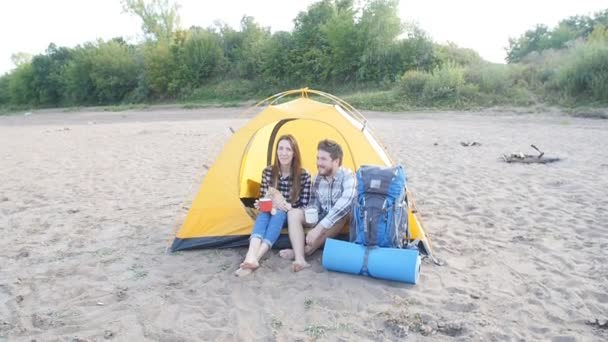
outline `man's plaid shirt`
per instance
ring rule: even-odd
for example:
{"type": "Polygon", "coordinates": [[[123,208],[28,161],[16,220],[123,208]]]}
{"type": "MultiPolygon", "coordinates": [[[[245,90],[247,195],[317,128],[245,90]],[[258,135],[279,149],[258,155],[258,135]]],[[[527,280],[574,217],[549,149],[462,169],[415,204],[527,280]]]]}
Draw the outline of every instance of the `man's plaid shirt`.
{"type": "MultiPolygon", "coordinates": [[[[292,204],[292,207],[297,208],[304,207],[308,205],[311,193],[311,175],[304,168],[302,171],[300,181],[300,192],[298,200],[294,204],[290,199],[293,182],[291,175],[286,177],[281,177],[279,174],[277,188],[287,201],[287,202],[292,204]]],[[[262,179],[260,191],[260,197],[266,197],[268,189],[272,185],[272,166],[267,166],[262,173],[262,179]]]]}
{"type": "Polygon", "coordinates": [[[350,213],[356,192],[356,178],[353,172],[348,169],[340,167],[332,180],[328,180],[326,177],[318,175],[315,178],[311,193],[310,206],[316,207],[319,213],[320,223],[326,230],[335,225],[340,219],[350,213]]]}

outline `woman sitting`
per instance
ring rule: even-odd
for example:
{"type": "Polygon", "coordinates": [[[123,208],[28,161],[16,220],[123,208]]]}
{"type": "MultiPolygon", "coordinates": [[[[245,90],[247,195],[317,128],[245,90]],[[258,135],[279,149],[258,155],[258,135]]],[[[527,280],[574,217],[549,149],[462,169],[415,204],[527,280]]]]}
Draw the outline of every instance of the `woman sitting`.
{"type": "MultiPolygon", "coordinates": [[[[274,162],[263,170],[260,193],[260,198],[271,198],[273,210],[269,212],[260,212],[256,219],[250,239],[249,248],[245,258],[236,272],[237,277],[247,275],[259,267],[259,261],[271,248],[278,238],[287,218],[287,212],[293,208],[305,207],[309,202],[311,183],[311,176],[305,169],[301,168],[301,157],[297,142],[293,136],[288,134],[281,136],[278,140],[274,162]]],[[[258,199],[253,206],[260,210],[260,204],[258,199]]]]}

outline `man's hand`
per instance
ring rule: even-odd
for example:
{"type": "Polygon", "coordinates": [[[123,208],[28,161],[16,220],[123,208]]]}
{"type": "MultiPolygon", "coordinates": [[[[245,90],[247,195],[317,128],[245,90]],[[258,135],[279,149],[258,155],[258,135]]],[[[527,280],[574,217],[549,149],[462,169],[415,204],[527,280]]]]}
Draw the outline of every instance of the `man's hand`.
{"type": "Polygon", "coordinates": [[[313,245],[314,241],[315,241],[320,237],[323,232],[323,227],[319,225],[316,226],[316,227],[310,230],[306,236],[306,244],[309,245],[313,245]]]}
{"type": "Polygon", "coordinates": [[[276,205],[277,209],[281,210],[286,212],[292,209],[291,204],[290,205],[287,201],[283,201],[280,203],[276,205]]]}

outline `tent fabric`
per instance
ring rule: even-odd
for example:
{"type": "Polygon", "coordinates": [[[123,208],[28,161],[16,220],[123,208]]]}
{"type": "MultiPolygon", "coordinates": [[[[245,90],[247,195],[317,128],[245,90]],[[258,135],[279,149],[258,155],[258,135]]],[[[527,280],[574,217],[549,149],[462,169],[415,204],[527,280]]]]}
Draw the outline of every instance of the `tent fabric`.
{"type": "MultiPolygon", "coordinates": [[[[354,171],[360,166],[368,164],[389,166],[394,163],[363,121],[348,114],[340,105],[323,103],[305,97],[301,97],[285,103],[267,106],[231,137],[207,173],[171,246],[172,251],[212,247],[217,248],[243,246],[247,245],[254,220],[245,204],[246,200],[258,197],[262,170],[274,160],[276,140],[283,134],[292,134],[298,142],[302,158],[303,167],[314,175],[316,171],[316,150],[318,142],[323,139],[331,139],[337,141],[344,150],[343,166],[354,171]]],[[[412,239],[424,238],[422,228],[412,229],[412,239]]],[[[281,241],[287,242],[284,229],[281,241]]],[[[285,242],[276,245],[283,246],[285,242]]]]}

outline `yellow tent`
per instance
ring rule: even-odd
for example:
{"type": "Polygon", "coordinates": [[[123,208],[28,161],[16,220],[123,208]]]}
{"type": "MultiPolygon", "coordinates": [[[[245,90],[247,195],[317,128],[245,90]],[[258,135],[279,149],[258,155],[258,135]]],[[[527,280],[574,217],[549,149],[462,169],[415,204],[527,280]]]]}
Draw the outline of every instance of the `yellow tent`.
{"type": "MultiPolygon", "coordinates": [[[[278,94],[264,101],[270,103],[243,127],[236,131],[207,173],[181,227],[178,231],[171,247],[171,251],[211,247],[231,247],[247,245],[253,222],[251,210],[247,208],[258,197],[262,170],[273,162],[275,139],[284,134],[292,134],[298,142],[302,157],[303,167],[314,175],[316,171],[316,149],[318,141],[327,138],[337,141],[344,149],[343,166],[354,171],[361,165],[377,165],[388,166],[393,165],[391,158],[369,129],[366,119],[354,108],[337,97],[318,91],[306,89],[299,89],[278,94]],[[308,98],[312,94],[331,100],[331,104],[319,102],[308,98]],[[288,95],[301,95],[297,99],[278,104],[288,95]]],[[[421,240],[425,247],[426,252],[430,253],[430,247],[423,229],[410,208],[409,221],[411,238],[421,240]]],[[[284,233],[274,246],[280,247],[289,241],[284,233]]]]}

